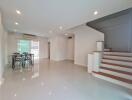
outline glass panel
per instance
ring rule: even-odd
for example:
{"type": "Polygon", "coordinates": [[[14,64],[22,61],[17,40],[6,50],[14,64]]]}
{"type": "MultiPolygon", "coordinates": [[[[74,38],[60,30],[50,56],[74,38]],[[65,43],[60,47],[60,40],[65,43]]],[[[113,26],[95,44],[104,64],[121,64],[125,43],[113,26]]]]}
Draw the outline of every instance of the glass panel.
{"type": "Polygon", "coordinates": [[[27,52],[30,53],[30,41],[28,40],[20,40],[18,43],[18,49],[19,53],[27,52]]]}
{"type": "Polygon", "coordinates": [[[37,59],[39,58],[39,41],[31,41],[31,53],[34,54],[34,58],[37,59]]]}

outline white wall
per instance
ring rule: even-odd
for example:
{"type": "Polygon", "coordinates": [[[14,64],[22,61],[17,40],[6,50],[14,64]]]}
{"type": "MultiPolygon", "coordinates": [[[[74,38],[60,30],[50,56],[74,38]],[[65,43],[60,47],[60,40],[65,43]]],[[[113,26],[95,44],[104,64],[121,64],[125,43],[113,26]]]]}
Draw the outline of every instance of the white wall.
{"type": "Polygon", "coordinates": [[[3,72],[2,59],[2,41],[3,29],[1,21],[1,13],[0,16],[0,80],[1,80],[3,72]]]}
{"type": "Polygon", "coordinates": [[[5,65],[6,67],[7,60],[6,55],[7,57],[7,33],[4,29],[3,25],[2,24],[1,13],[0,15],[0,80],[1,82],[3,75],[5,65]]]}
{"type": "Polygon", "coordinates": [[[80,26],[75,28],[69,31],[75,34],[75,50],[74,48],[75,53],[74,60],[75,64],[77,64],[85,66],[87,65],[87,57],[88,53],[93,53],[91,52],[96,51],[96,41],[104,41],[104,34],[93,29],[87,26],[83,25],[80,26]]]}
{"type": "Polygon", "coordinates": [[[110,15],[105,17],[89,23],[87,24],[89,25],[94,28],[95,28],[100,31],[104,33],[105,35],[105,44],[106,48],[112,48],[113,51],[132,52],[132,9],[128,9],[123,11],[122,11],[118,13],[110,15]]]}
{"type": "MultiPolygon", "coordinates": [[[[9,57],[12,53],[17,52],[18,52],[17,49],[17,42],[22,39],[26,39],[23,37],[23,34],[9,33],[8,36],[8,47],[9,47],[8,51],[8,55],[9,57]]],[[[38,37],[34,38],[29,38],[27,39],[32,40],[39,41],[39,54],[40,58],[48,58],[48,39],[43,37],[38,37]]]]}
{"type": "Polygon", "coordinates": [[[39,57],[42,58],[48,58],[48,53],[49,55],[48,51],[49,53],[48,48],[48,39],[43,37],[38,37],[39,43],[39,57]]]}
{"type": "Polygon", "coordinates": [[[57,37],[54,37],[50,38],[50,60],[56,60],[57,59],[56,55],[57,57],[56,53],[57,49],[57,37]]]}
{"type": "Polygon", "coordinates": [[[128,13],[127,14],[112,18],[112,19],[105,20],[99,23],[100,26],[104,26],[101,28],[102,32],[104,32],[106,36],[106,44],[108,48],[112,48],[113,51],[119,51],[132,52],[132,11],[128,13]]]}
{"type": "Polygon", "coordinates": [[[70,60],[74,60],[74,35],[72,38],[67,40],[67,59],[70,60]]]}
{"type": "Polygon", "coordinates": [[[4,47],[4,51],[5,63],[7,66],[8,62],[8,32],[6,31],[4,31],[4,42],[3,40],[4,44],[3,42],[4,47]]]}
{"type": "Polygon", "coordinates": [[[2,40],[1,38],[2,42],[0,43],[2,43],[1,47],[2,45],[2,55],[1,53],[2,59],[2,66],[4,66],[4,67],[8,64],[8,60],[7,51],[8,50],[7,45],[7,33],[4,29],[3,31],[2,40]]]}
{"type": "Polygon", "coordinates": [[[13,33],[8,33],[8,55],[11,55],[12,53],[17,52],[17,41],[21,36],[18,35],[13,33]]]}
{"type": "Polygon", "coordinates": [[[50,40],[50,59],[52,60],[59,61],[67,59],[67,38],[63,36],[54,36],[56,37],[51,37],[50,40]]]}

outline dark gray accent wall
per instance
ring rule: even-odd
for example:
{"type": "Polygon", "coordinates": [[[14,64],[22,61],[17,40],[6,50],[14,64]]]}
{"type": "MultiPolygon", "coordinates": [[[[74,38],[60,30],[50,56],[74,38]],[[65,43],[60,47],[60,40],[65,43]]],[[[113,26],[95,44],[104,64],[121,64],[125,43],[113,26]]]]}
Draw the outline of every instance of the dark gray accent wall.
{"type": "Polygon", "coordinates": [[[87,25],[92,27],[104,33],[105,35],[105,47],[107,48],[111,48],[115,51],[123,51],[132,52],[132,9],[129,9],[124,11],[108,16],[105,17],[89,23],[87,23],[87,25]]]}

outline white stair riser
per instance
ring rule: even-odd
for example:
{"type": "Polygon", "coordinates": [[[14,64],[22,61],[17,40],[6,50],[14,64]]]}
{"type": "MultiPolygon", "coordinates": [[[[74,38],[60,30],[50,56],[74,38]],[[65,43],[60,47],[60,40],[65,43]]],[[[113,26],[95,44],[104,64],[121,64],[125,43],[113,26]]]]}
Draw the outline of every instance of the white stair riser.
{"type": "Polygon", "coordinates": [[[128,72],[132,72],[132,68],[128,68],[117,66],[107,64],[103,64],[102,62],[101,66],[103,67],[110,68],[117,70],[125,71],[128,72]]]}
{"type": "Polygon", "coordinates": [[[124,65],[128,66],[132,66],[132,62],[130,62],[118,61],[114,60],[102,59],[102,62],[105,62],[115,64],[124,65]]]}
{"type": "Polygon", "coordinates": [[[100,69],[100,72],[106,73],[112,75],[116,76],[127,79],[132,80],[132,75],[129,75],[125,74],[112,71],[104,69],[100,69]]]}
{"type": "Polygon", "coordinates": [[[111,49],[104,49],[105,52],[107,52],[111,51],[111,49]]]}
{"type": "Polygon", "coordinates": [[[124,57],[116,56],[112,56],[104,55],[103,58],[108,58],[112,59],[123,60],[132,61],[132,57],[124,57]]]}
{"type": "Polygon", "coordinates": [[[98,78],[102,79],[106,81],[108,81],[115,84],[123,86],[129,89],[132,89],[132,84],[129,84],[115,79],[111,78],[101,75],[94,73],[93,74],[94,76],[98,78]]]}
{"type": "Polygon", "coordinates": [[[104,54],[112,55],[116,55],[125,56],[132,56],[132,53],[128,53],[118,52],[104,52],[104,54]]]}

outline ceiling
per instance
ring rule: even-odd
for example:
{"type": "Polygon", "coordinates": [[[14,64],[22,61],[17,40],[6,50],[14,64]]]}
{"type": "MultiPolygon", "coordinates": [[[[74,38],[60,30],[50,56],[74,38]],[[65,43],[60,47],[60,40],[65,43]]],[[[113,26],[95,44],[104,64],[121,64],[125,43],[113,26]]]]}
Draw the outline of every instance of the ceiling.
{"type": "Polygon", "coordinates": [[[65,30],[72,28],[90,21],[115,13],[126,9],[132,7],[132,0],[0,0],[0,7],[2,11],[3,15],[3,21],[5,28],[9,31],[13,31],[15,30],[20,33],[25,33],[43,36],[47,37],[50,36],[64,33],[65,30]],[[19,16],[16,12],[16,10],[20,10],[22,14],[20,15],[19,16]],[[94,11],[98,11],[98,15],[93,15],[94,11]],[[18,21],[19,25],[15,25],[14,23],[18,21]],[[59,29],[60,25],[62,29],[62,30],[59,29]]]}

